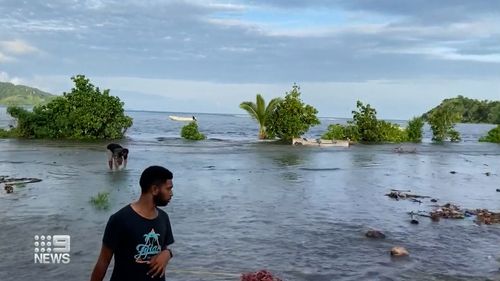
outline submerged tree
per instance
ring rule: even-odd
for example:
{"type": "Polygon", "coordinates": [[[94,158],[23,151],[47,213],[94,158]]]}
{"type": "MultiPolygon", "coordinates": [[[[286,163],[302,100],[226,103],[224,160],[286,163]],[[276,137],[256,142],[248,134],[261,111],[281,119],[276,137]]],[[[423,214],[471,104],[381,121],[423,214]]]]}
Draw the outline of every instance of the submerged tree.
{"type": "Polygon", "coordinates": [[[498,126],[494,128],[489,131],[486,136],[481,137],[479,141],[484,142],[500,143],[500,125],[496,125],[498,126]]]}
{"type": "Polygon", "coordinates": [[[460,141],[460,135],[454,128],[455,124],[461,120],[461,114],[455,110],[454,106],[441,106],[436,108],[428,117],[428,121],[431,127],[433,134],[433,141],[441,142],[449,139],[451,141],[460,141]]]}
{"type": "Polygon", "coordinates": [[[375,109],[370,106],[370,104],[364,105],[360,100],[356,104],[358,111],[352,111],[353,117],[353,123],[357,126],[359,134],[359,140],[363,142],[378,142],[382,140],[380,132],[380,128],[379,123],[376,116],[377,113],[375,109]]]}
{"type": "Polygon", "coordinates": [[[415,142],[421,142],[423,135],[423,130],[424,122],[422,117],[415,117],[409,121],[406,130],[408,141],[415,142]]]}
{"type": "Polygon", "coordinates": [[[203,134],[199,132],[197,123],[193,121],[186,125],[182,127],[181,132],[181,137],[182,137],[189,140],[202,140],[206,138],[207,137],[203,134]]]}
{"type": "Polygon", "coordinates": [[[267,106],[264,99],[261,94],[256,94],[256,103],[249,101],[242,102],[239,107],[244,110],[255,120],[259,123],[259,139],[265,139],[269,138],[267,131],[267,125],[269,117],[275,109],[277,104],[281,101],[281,98],[275,98],[271,100],[267,106]]]}
{"type": "Polygon", "coordinates": [[[308,131],[310,127],[320,124],[320,122],[316,115],[318,112],[315,108],[310,105],[305,104],[300,98],[301,93],[299,85],[293,85],[292,90],[288,93],[286,93],[284,100],[278,103],[275,109],[271,114],[269,118],[268,133],[284,141],[290,142],[294,137],[299,137],[308,131]]]}
{"type": "Polygon", "coordinates": [[[132,124],[132,118],[124,114],[123,104],[118,97],[111,96],[108,89],[101,92],[99,88],[94,86],[84,75],[78,75],[71,78],[75,84],[70,93],[65,93],[49,102],[48,104],[34,107],[32,112],[20,107],[9,107],[7,110],[10,115],[17,119],[17,125],[16,132],[19,137],[32,138],[71,139],[118,139],[123,137],[126,131],[132,124]]]}

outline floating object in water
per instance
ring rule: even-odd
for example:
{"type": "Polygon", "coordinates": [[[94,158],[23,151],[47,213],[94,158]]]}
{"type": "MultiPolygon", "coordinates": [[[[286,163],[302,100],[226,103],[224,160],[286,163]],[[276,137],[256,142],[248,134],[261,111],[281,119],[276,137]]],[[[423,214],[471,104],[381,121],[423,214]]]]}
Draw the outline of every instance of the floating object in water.
{"type": "Polygon", "coordinates": [[[391,189],[393,190],[389,193],[384,195],[397,200],[402,199],[412,199],[412,201],[422,203],[420,200],[416,200],[416,198],[429,198],[429,196],[426,196],[411,194],[397,190],[391,189]]]}
{"type": "Polygon", "coordinates": [[[21,184],[34,183],[42,181],[41,179],[33,178],[11,178],[8,176],[4,176],[0,177],[0,183],[5,183],[10,185],[21,184]]]}
{"type": "Polygon", "coordinates": [[[404,247],[396,246],[397,247],[393,247],[390,252],[391,256],[398,256],[396,257],[403,256],[408,256],[409,254],[409,253],[404,247]]]}
{"type": "Polygon", "coordinates": [[[13,185],[8,185],[7,183],[4,187],[4,188],[6,191],[6,193],[13,193],[13,185]]]}
{"type": "Polygon", "coordinates": [[[439,200],[435,199],[431,199],[430,201],[434,203],[435,203],[439,200]]]}
{"type": "Polygon", "coordinates": [[[309,146],[330,147],[349,147],[351,143],[347,140],[327,140],[323,139],[311,140],[304,138],[293,138],[292,141],[292,145],[296,146],[299,145],[309,146]]]}
{"type": "Polygon", "coordinates": [[[382,239],[386,238],[386,235],[380,231],[376,230],[370,230],[365,233],[365,237],[377,239],[382,239]]]}
{"type": "Polygon", "coordinates": [[[411,221],[411,224],[419,224],[419,221],[415,219],[411,219],[410,223],[411,221]]]}
{"type": "Polygon", "coordinates": [[[457,206],[450,203],[448,203],[430,212],[431,219],[433,215],[441,218],[459,219],[464,219],[465,215],[464,211],[462,210],[457,206]]]}
{"type": "Polygon", "coordinates": [[[189,122],[195,121],[196,122],[197,120],[195,116],[189,117],[173,116],[169,116],[170,119],[174,121],[178,121],[189,122]]]}
{"type": "Polygon", "coordinates": [[[437,222],[440,220],[440,216],[439,215],[435,213],[431,213],[430,217],[432,221],[437,222]]]}
{"type": "Polygon", "coordinates": [[[450,171],[451,174],[456,174],[458,172],[454,171],[450,171]]]}

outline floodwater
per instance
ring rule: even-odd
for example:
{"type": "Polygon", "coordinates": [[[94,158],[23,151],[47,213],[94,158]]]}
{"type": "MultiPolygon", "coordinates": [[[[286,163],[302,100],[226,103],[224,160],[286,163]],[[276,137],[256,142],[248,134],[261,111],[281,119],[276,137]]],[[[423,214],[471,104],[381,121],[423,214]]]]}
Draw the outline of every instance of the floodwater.
{"type": "MultiPolygon", "coordinates": [[[[172,247],[175,254],[167,269],[167,280],[239,280],[239,273],[267,269],[286,280],[500,280],[500,225],[476,225],[472,218],[434,222],[421,216],[419,225],[410,224],[408,212],[429,211],[434,203],[425,198],[421,204],[404,200],[396,201],[385,196],[391,188],[404,190],[438,199],[441,204],[450,202],[465,208],[484,208],[500,211],[500,150],[498,144],[478,143],[477,139],[494,126],[488,125],[458,125],[464,141],[460,143],[439,145],[430,143],[428,128],[423,144],[403,144],[404,149],[416,149],[418,153],[398,154],[392,150],[400,145],[358,145],[347,148],[292,147],[256,141],[257,125],[244,116],[218,115],[198,115],[200,130],[210,138],[200,142],[184,141],[178,137],[181,124],[168,120],[167,113],[129,112],[135,122],[122,143],[131,150],[128,169],[118,172],[108,172],[104,149],[107,143],[28,140],[0,140],[0,176],[41,178],[41,182],[17,187],[11,195],[0,189],[0,280],[89,280],[91,271],[98,255],[104,227],[110,215],[139,196],[138,178],[143,169],[150,165],[164,165],[174,172],[174,198],[164,210],[169,213],[176,242],[172,247]],[[67,264],[34,264],[34,235],[48,235],[66,234],[71,236],[71,262],[67,264]],[[110,192],[110,209],[98,210],[89,203],[90,197],[104,191],[110,192]],[[405,246],[411,254],[408,258],[390,258],[389,251],[392,246],[405,246]],[[383,231],[388,237],[383,240],[368,240],[363,233],[372,228],[383,231]]],[[[310,136],[317,137],[334,120],[322,119],[323,124],[311,131],[310,136]]],[[[10,121],[0,114],[0,125],[10,121]]],[[[111,267],[105,279],[111,276],[111,267]]]]}

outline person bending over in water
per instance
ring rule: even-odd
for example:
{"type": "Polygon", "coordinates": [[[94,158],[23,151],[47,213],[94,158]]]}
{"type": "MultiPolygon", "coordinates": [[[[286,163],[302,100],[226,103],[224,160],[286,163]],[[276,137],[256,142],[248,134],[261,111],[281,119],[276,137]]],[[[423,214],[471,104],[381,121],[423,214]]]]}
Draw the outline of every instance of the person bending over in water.
{"type": "Polygon", "coordinates": [[[129,150],[116,143],[112,143],[107,145],[108,166],[112,171],[114,167],[116,171],[120,168],[126,168],[129,150]]]}

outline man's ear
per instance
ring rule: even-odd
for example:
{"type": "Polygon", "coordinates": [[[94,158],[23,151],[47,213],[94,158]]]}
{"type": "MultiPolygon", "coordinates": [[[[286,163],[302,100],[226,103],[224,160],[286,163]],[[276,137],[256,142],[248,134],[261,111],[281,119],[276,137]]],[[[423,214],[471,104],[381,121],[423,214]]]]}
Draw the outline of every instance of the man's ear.
{"type": "Polygon", "coordinates": [[[153,196],[158,195],[159,191],[160,191],[159,187],[156,185],[152,185],[151,190],[153,196]]]}

